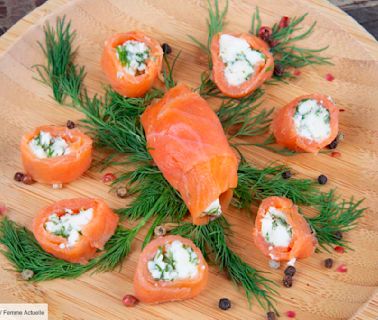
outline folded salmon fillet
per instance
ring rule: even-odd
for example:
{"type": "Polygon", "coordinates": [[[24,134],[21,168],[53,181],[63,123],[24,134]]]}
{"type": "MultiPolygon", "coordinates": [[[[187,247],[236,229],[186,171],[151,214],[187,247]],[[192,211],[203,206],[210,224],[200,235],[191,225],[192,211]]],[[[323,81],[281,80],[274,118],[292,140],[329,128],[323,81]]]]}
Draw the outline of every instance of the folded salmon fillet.
{"type": "Polygon", "coordinates": [[[205,100],[184,85],[179,85],[165,93],[164,97],[155,104],[148,107],[141,117],[141,121],[144,128],[147,140],[147,145],[154,161],[170,184],[179,191],[192,216],[194,224],[207,224],[215,211],[210,210],[206,211],[210,205],[219,200],[221,209],[225,210],[231,201],[233,190],[237,185],[237,177],[238,159],[228,142],[218,117],[205,100]]]}

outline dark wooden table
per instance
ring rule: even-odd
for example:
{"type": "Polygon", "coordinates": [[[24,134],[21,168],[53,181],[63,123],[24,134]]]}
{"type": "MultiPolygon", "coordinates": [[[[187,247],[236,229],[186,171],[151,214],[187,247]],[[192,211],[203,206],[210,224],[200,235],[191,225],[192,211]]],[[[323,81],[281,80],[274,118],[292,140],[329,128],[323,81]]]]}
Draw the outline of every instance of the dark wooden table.
{"type": "MultiPolygon", "coordinates": [[[[355,19],[378,40],[378,0],[329,0],[333,3],[338,6],[355,19]]],[[[44,3],[47,0],[0,0],[0,35],[7,31],[14,23],[36,7],[44,3]]]]}

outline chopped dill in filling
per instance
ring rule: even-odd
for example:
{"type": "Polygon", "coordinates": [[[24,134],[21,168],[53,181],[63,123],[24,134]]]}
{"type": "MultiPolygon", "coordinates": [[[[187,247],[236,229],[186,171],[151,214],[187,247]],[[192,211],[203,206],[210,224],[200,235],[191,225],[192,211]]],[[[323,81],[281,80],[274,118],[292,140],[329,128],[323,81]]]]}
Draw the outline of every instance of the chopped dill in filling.
{"type": "Polygon", "coordinates": [[[124,71],[134,76],[139,75],[144,73],[147,67],[146,62],[150,55],[150,50],[148,46],[143,42],[132,40],[130,40],[116,47],[116,55],[121,64],[124,68],[124,71]]]}
{"type": "Polygon", "coordinates": [[[329,136],[331,132],[330,121],[330,114],[328,110],[322,104],[317,101],[313,99],[305,99],[300,102],[297,107],[295,113],[293,117],[294,122],[296,131],[299,136],[312,140],[319,142],[325,139],[329,136]]]}
{"type": "Polygon", "coordinates": [[[68,248],[73,247],[77,242],[82,234],[82,229],[92,220],[93,214],[93,208],[89,208],[87,209],[81,209],[76,213],[69,209],[65,209],[65,213],[60,216],[55,213],[51,214],[48,219],[44,226],[46,230],[50,233],[67,239],[67,243],[62,243],[59,245],[62,249],[67,247],[68,248]]]}
{"type": "Polygon", "coordinates": [[[149,261],[147,267],[152,276],[155,280],[174,281],[172,280],[190,279],[196,277],[198,273],[199,258],[192,248],[188,245],[184,245],[181,241],[176,240],[162,247],[159,247],[153,259],[149,261]]]}
{"type": "Polygon", "coordinates": [[[288,222],[284,213],[276,208],[274,207],[269,207],[266,214],[262,220],[262,224],[261,231],[265,241],[274,246],[286,247],[290,244],[292,237],[292,228],[288,222]]]}
{"type": "Polygon", "coordinates": [[[223,62],[226,66],[224,72],[225,77],[229,85],[236,86],[240,85],[249,79],[255,73],[256,69],[260,64],[265,63],[265,55],[258,51],[252,49],[246,40],[226,34],[221,34],[219,42],[219,54],[223,62]]]}
{"type": "Polygon", "coordinates": [[[49,132],[40,131],[40,133],[31,140],[28,144],[31,150],[37,157],[41,159],[46,158],[50,158],[65,155],[70,152],[69,146],[65,139],[61,137],[52,137],[49,132]]]}

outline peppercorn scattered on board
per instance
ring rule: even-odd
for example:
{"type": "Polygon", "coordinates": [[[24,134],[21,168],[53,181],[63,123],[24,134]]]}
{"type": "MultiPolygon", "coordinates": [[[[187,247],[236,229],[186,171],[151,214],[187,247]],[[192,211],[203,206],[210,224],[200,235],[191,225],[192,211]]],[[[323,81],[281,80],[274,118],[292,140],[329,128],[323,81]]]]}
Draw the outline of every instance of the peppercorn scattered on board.
{"type": "MultiPolygon", "coordinates": [[[[266,257],[253,244],[253,218],[231,207],[225,213],[233,227],[234,235],[232,247],[244,259],[258,269],[269,272],[269,279],[278,283],[277,306],[284,320],[287,311],[295,311],[297,319],[315,320],[340,319],[378,319],[378,206],[378,89],[378,46],[376,40],[351,18],[325,0],[249,1],[230,0],[225,30],[239,33],[249,31],[254,4],[258,5],[263,21],[270,25],[284,15],[297,17],[308,11],[305,27],[309,27],[316,18],[317,25],[314,35],[303,43],[309,45],[316,42],[319,47],[329,46],[327,53],[335,64],[304,68],[299,76],[287,83],[269,87],[263,103],[267,107],[282,107],[298,96],[318,92],[332,96],[338,107],[346,110],[339,115],[340,130],[346,137],[338,150],[342,157],[331,157],[328,153],[303,154],[287,157],[253,146],[243,147],[244,155],[260,167],[275,160],[290,164],[297,176],[315,178],[324,173],[329,178],[325,190],[335,187],[345,197],[366,198],[364,205],[368,208],[355,229],[345,236],[355,251],[318,253],[296,263],[298,273],[291,289],[281,286],[282,271],[270,268],[266,257]],[[333,258],[333,266],[330,270],[324,266],[324,259],[333,258]],[[336,272],[340,265],[346,266],[348,272],[336,272]]],[[[206,56],[187,38],[188,33],[202,42],[207,42],[206,19],[208,14],[207,1],[180,0],[173,2],[169,0],[50,0],[24,18],[0,38],[0,120],[0,202],[6,204],[8,217],[30,229],[36,212],[41,208],[62,199],[87,197],[104,199],[111,208],[119,208],[132,199],[117,198],[101,180],[103,174],[93,167],[79,179],[59,190],[38,183],[31,185],[15,183],[13,179],[15,172],[22,171],[19,147],[21,135],[43,124],[64,126],[68,119],[76,121],[83,117],[78,112],[58,105],[51,97],[51,90],[33,79],[32,65],[45,62],[36,41],[43,41],[42,27],[46,21],[55,22],[56,17],[66,15],[78,33],[75,42],[78,46],[77,62],[86,67],[87,75],[85,82],[90,93],[101,92],[107,80],[101,69],[100,62],[104,42],[112,33],[140,30],[149,34],[160,43],[167,42],[176,52],[182,50],[176,69],[176,80],[192,87],[198,86],[200,73],[208,68],[206,56]]],[[[75,280],[56,280],[37,283],[21,281],[4,256],[0,254],[0,303],[49,303],[49,319],[263,319],[267,315],[254,300],[251,310],[242,290],[237,290],[225,276],[210,265],[208,287],[194,299],[160,305],[139,304],[133,308],[125,308],[121,301],[125,293],[133,293],[133,279],[146,230],[144,229],[121,267],[106,273],[88,273],[75,280]],[[225,297],[232,301],[232,308],[226,311],[217,308],[219,299],[225,297]]],[[[98,159],[102,156],[96,151],[94,157],[98,159]]]]}

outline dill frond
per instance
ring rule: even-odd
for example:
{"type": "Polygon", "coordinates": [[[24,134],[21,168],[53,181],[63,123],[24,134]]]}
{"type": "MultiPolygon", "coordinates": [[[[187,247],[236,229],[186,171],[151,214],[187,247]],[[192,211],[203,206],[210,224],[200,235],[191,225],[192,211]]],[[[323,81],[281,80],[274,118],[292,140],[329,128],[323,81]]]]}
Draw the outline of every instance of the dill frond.
{"type": "Polygon", "coordinates": [[[271,121],[271,116],[274,109],[266,110],[264,109],[257,113],[252,113],[255,111],[261,106],[262,102],[257,102],[257,100],[263,96],[264,92],[262,89],[258,89],[250,95],[238,100],[234,99],[224,100],[222,103],[220,108],[217,113],[218,116],[226,133],[229,137],[229,141],[235,138],[245,136],[252,137],[262,135],[268,132],[271,121]]]}
{"type": "MultiPolygon", "coordinates": [[[[272,28],[272,34],[270,39],[271,49],[276,65],[280,65],[284,71],[281,75],[274,75],[274,79],[268,83],[273,85],[277,81],[282,81],[286,82],[287,79],[293,78],[293,75],[287,71],[290,68],[294,68],[298,69],[310,65],[322,65],[327,64],[332,65],[331,58],[318,55],[329,47],[328,46],[316,49],[304,48],[296,45],[297,42],[307,38],[312,34],[316,25],[316,21],[308,28],[300,33],[297,32],[303,29],[300,25],[304,21],[308,14],[306,13],[299,17],[292,17],[287,27],[280,27],[279,23],[275,23],[272,28]]],[[[258,36],[262,24],[258,7],[256,7],[256,10],[252,17],[250,33],[258,36]]]]}
{"type": "Polygon", "coordinates": [[[213,5],[210,0],[208,0],[208,11],[209,15],[207,23],[208,33],[208,39],[206,45],[202,43],[191,35],[188,36],[196,45],[208,55],[208,61],[209,69],[212,70],[212,65],[210,49],[212,39],[214,35],[222,31],[226,14],[228,10],[228,0],[226,0],[225,6],[221,11],[218,0],[214,0],[213,5]]]}
{"type": "Polygon", "coordinates": [[[362,216],[366,208],[362,207],[363,199],[358,200],[354,200],[353,197],[348,200],[341,199],[335,195],[335,190],[328,191],[330,192],[320,194],[314,206],[319,210],[319,214],[312,218],[305,217],[314,231],[318,240],[320,246],[323,250],[328,251],[338,245],[350,249],[348,241],[343,238],[341,240],[337,235],[338,231],[343,234],[355,228],[357,224],[357,220],[362,216]]]}
{"type": "Polygon", "coordinates": [[[319,186],[314,180],[308,179],[297,179],[293,178],[287,179],[282,179],[282,174],[290,169],[286,166],[282,165],[271,165],[261,169],[259,169],[245,162],[241,162],[238,169],[238,185],[234,192],[234,205],[239,208],[250,208],[253,202],[261,200],[271,196],[281,196],[289,198],[297,205],[312,205],[317,200],[319,192],[319,186]]]}
{"type": "Polygon", "coordinates": [[[180,221],[187,212],[187,208],[178,192],[173,188],[163,176],[159,169],[155,166],[143,165],[145,166],[140,166],[133,171],[127,172],[121,175],[115,182],[117,184],[125,181],[130,195],[137,195],[137,197],[133,199],[129,207],[122,208],[115,211],[120,215],[131,220],[136,220],[142,218],[157,202],[160,199],[164,196],[164,201],[160,201],[160,206],[155,208],[155,213],[158,215],[164,215],[164,218],[169,218],[173,221],[180,221]]]}
{"type": "Polygon", "coordinates": [[[251,21],[251,27],[249,32],[252,34],[257,36],[261,27],[262,23],[262,21],[260,15],[259,9],[260,8],[256,7],[255,11],[252,16],[251,21]]]}
{"type": "Polygon", "coordinates": [[[176,81],[174,81],[173,74],[174,69],[176,62],[179,57],[181,53],[181,51],[179,51],[173,60],[171,65],[168,59],[166,54],[164,54],[163,59],[165,66],[165,68],[163,68],[163,73],[164,83],[167,90],[168,90],[176,86],[176,81]]]}
{"type": "Polygon", "coordinates": [[[99,147],[111,149],[121,154],[129,156],[128,162],[151,161],[152,159],[146,147],[146,141],[143,129],[138,116],[143,113],[145,109],[151,102],[154,99],[162,96],[162,91],[155,89],[151,91],[143,98],[126,98],[121,96],[109,87],[104,98],[97,96],[90,97],[85,90],[79,97],[73,97],[73,106],[84,114],[85,118],[81,120],[83,125],[99,147]]]}
{"type": "Polygon", "coordinates": [[[165,179],[157,167],[148,165],[140,165],[136,170],[124,173],[113,183],[117,184],[125,182],[130,195],[136,195],[128,207],[115,210],[122,218],[126,218],[130,220],[137,220],[141,218],[155,206],[154,212],[153,216],[155,219],[150,227],[144,240],[143,247],[150,241],[153,235],[155,227],[167,222],[180,222],[187,213],[188,210],[180,195],[165,179]],[[155,207],[156,203],[160,204],[155,207]]]}
{"type": "Polygon", "coordinates": [[[205,71],[201,73],[200,84],[198,88],[195,89],[197,90],[200,95],[201,96],[206,99],[207,98],[213,97],[221,99],[230,99],[230,98],[223,95],[218,88],[215,83],[211,80],[210,73],[209,71],[205,71]]]}
{"type": "Polygon", "coordinates": [[[47,60],[47,65],[33,65],[38,75],[38,80],[52,88],[54,98],[58,103],[62,104],[66,96],[62,84],[64,82],[71,85],[72,90],[80,91],[81,84],[84,77],[85,73],[83,68],[77,68],[73,63],[75,52],[72,48],[72,44],[76,36],[76,32],[71,29],[71,22],[66,22],[65,16],[62,18],[58,17],[54,29],[48,22],[44,27],[45,40],[44,44],[37,42],[47,60]]]}

